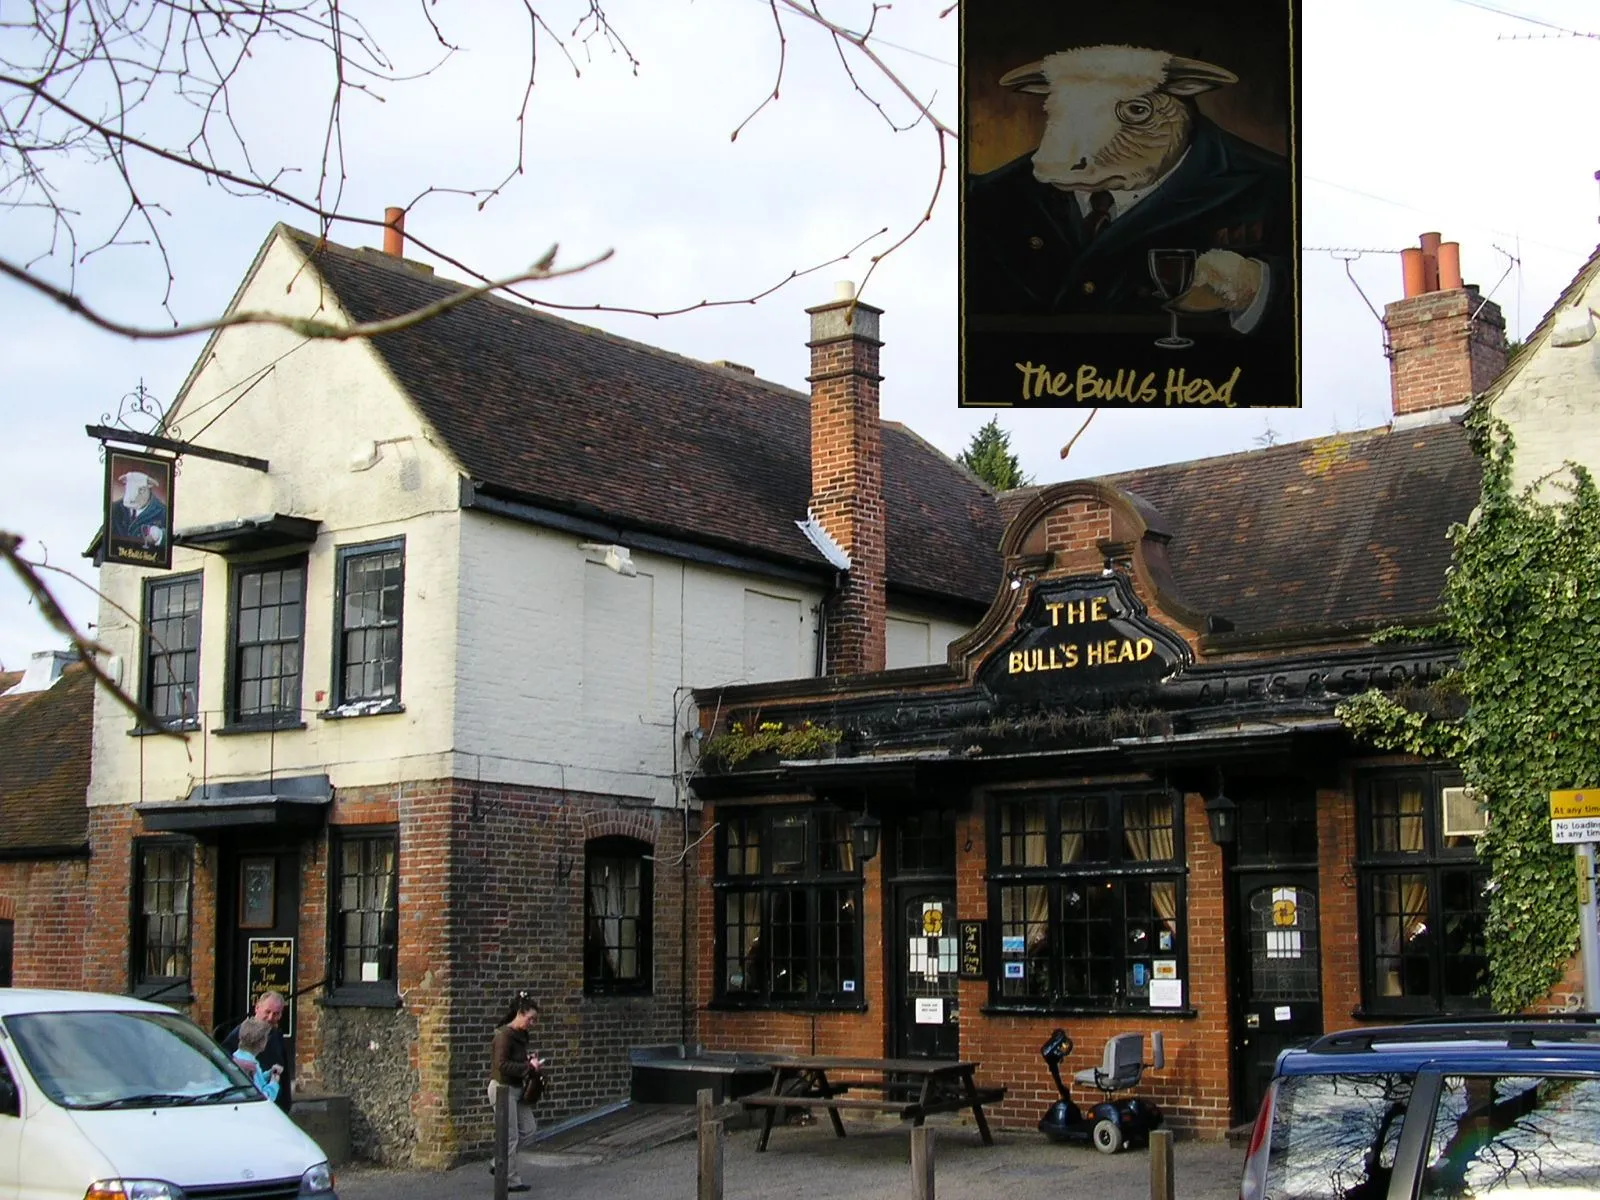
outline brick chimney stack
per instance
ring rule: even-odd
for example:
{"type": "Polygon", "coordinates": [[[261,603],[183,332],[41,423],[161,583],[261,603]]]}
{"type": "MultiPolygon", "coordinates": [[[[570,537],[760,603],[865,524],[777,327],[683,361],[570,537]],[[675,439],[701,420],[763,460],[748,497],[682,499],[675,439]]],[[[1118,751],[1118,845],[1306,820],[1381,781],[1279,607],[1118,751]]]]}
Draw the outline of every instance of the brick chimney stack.
{"type": "Polygon", "coordinates": [[[851,562],[827,608],[825,674],[847,674],[881,670],[885,667],[886,547],[879,406],[879,320],[882,310],[855,300],[853,284],[840,283],[835,301],[806,310],[811,317],[811,372],[811,515],[851,562]]]}
{"type": "Polygon", "coordinates": [[[1461,283],[1459,243],[1441,241],[1438,233],[1423,233],[1420,246],[1401,251],[1405,298],[1385,306],[1384,322],[1388,333],[1393,414],[1396,419],[1458,406],[1485,389],[1506,368],[1505,318],[1497,304],[1481,299],[1476,286],[1461,283]]]}

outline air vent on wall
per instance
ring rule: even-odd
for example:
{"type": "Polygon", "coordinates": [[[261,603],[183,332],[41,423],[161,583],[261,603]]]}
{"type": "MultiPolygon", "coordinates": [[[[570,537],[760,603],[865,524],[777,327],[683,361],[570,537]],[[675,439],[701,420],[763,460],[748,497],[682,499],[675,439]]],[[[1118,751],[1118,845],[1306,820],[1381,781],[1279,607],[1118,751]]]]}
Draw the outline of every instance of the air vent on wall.
{"type": "Polygon", "coordinates": [[[1476,837],[1485,832],[1487,825],[1487,812],[1480,793],[1474,788],[1463,786],[1443,788],[1441,792],[1442,830],[1445,837],[1476,837]]]}

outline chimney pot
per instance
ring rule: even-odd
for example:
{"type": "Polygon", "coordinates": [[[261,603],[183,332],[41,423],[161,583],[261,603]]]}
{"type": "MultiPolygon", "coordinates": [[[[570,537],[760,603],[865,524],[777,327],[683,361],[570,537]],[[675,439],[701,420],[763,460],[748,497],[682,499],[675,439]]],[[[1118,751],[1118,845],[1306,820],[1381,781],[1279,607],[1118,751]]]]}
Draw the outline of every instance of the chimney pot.
{"type": "Polygon", "coordinates": [[[1460,251],[1459,242],[1442,242],[1438,249],[1439,290],[1454,290],[1463,287],[1460,263],[1460,251]]]}
{"type": "Polygon", "coordinates": [[[1442,236],[1437,232],[1422,233],[1420,239],[1424,268],[1424,291],[1431,292],[1439,290],[1438,250],[1442,236]]]}
{"type": "Polygon", "coordinates": [[[393,257],[402,258],[404,254],[404,228],[405,208],[390,206],[385,209],[384,224],[384,252],[393,257]]]}
{"type": "Polygon", "coordinates": [[[1414,247],[1402,249],[1401,254],[1403,276],[1404,296],[1409,298],[1422,294],[1425,289],[1424,284],[1425,274],[1422,249],[1414,247]]]}
{"type": "Polygon", "coordinates": [[[834,282],[834,294],[836,300],[853,300],[856,295],[854,281],[843,280],[834,282]]]}

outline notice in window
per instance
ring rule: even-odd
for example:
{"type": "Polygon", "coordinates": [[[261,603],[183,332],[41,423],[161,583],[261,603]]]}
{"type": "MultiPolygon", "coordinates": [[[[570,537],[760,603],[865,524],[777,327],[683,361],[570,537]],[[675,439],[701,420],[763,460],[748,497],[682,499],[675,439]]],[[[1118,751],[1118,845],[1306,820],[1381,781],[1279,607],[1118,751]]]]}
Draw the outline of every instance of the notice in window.
{"type": "Polygon", "coordinates": [[[1182,981],[1175,979],[1152,979],[1149,989],[1149,1003],[1152,1008],[1181,1008],[1183,1003],[1182,981]]]}
{"type": "Polygon", "coordinates": [[[936,997],[920,997],[915,999],[915,1024],[944,1024],[944,1002],[942,998],[936,997]]]}

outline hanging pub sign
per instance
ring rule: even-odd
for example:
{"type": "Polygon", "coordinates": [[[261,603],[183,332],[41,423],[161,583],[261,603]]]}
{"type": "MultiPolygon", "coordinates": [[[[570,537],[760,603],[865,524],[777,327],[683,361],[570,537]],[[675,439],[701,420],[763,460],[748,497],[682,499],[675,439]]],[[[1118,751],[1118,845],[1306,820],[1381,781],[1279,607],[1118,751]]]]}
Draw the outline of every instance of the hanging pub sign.
{"type": "Polygon", "coordinates": [[[1072,408],[1299,407],[1299,0],[1239,0],[1203,5],[1170,0],[1124,0],[1115,4],[1063,4],[1056,0],[1015,0],[1003,5],[961,5],[961,401],[962,405],[1072,408]]]}
{"type": "Polygon", "coordinates": [[[172,459],[107,448],[106,456],[104,557],[105,561],[161,569],[170,569],[174,473],[172,459]]]}
{"type": "Polygon", "coordinates": [[[1036,583],[1014,632],[984,663],[976,675],[979,684],[1000,700],[1057,702],[1091,708],[1099,701],[1147,690],[1188,665],[1192,658],[1188,644],[1174,632],[1152,621],[1124,575],[1075,577],[1036,583]]]}

